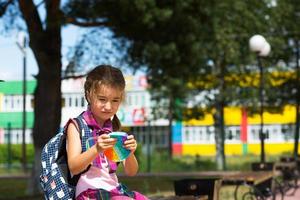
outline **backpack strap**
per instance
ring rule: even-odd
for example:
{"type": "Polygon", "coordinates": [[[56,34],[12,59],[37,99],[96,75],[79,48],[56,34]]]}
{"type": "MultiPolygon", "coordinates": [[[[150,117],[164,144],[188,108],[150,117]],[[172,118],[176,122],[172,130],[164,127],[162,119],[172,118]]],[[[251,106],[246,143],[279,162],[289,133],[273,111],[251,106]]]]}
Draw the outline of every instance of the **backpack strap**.
{"type": "Polygon", "coordinates": [[[86,123],[85,123],[83,118],[82,115],[77,116],[79,117],[74,118],[76,121],[78,125],[79,131],[80,134],[79,134],[81,142],[82,152],[85,152],[87,150],[86,147],[86,142],[91,135],[91,132],[89,128],[86,123]]]}
{"type": "MultiPolygon", "coordinates": [[[[82,116],[82,114],[77,117],[73,119],[77,120],[76,121],[78,125],[80,136],[82,152],[85,152],[87,150],[86,147],[86,143],[89,138],[90,136],[91,138],[91,131],[90,129],[84,120],[82,116]]],[[[91,165],[89,165],[86,169],[79,174],[79,176],[83,173],[84,173],[89,170],[89,169],[91,165]]]]}

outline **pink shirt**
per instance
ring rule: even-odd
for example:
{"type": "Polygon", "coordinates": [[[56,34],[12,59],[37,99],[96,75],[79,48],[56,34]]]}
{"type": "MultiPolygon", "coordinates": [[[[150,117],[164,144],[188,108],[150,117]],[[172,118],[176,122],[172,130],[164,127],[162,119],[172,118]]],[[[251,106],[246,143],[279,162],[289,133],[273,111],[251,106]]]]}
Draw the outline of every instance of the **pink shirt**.
{"type": "MultiPolygon", "coordinates": [[[[109,191],[116,189],[119,184],[117,176],[115,172],[117,168],[117,164],[111,161],[109,161],[103,153],[99,153],[95,160],[91,163],[89,170],[81,175],[77,184],[76,189],[76,197],[81,193],[89,189],[103,189],[109,191]]],[[[91,138],[97,138],[100,134],[105,133],[108,131],[111,132],[113,128],[112,123],[110,119],[106,121],[102,127],[99,126],[89,110],[88,110],[83,113],[83,117],[84,121],[91,129],[91,138]]],[[[70,120],[67,124],[71,121],[76,124],[75,120],[70,120]]],[[[94,144],[96,141],[96,139],[92,139],[92,144],[94,140],[94,144]]]]}
{"type": "Polygon", "coordinates": [[[89,170],[86,173],[82,174],[77,184],[76,189],[76,197],[82,192],[90,188],[91,189],[100,189],[98,188],[104,189],[108,191],[110,191],[114,189],[119,185],[118,180],[116,173],[109,173],[108,161],[107,163],[102,163],[102,168],[91,166],[89,170]]]}

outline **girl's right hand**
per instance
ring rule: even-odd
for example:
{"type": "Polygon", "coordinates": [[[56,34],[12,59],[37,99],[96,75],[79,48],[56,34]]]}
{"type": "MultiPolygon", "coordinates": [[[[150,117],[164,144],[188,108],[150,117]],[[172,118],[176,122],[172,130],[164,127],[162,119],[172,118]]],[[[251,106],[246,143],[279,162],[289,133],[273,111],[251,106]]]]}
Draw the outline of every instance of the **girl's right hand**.
{"type": "Polygon", "coordinates": [[[103,134],[99,136],[98,135],[96,146],[98,154],[99,153],[104,151],[108,149],[113,147],[116,144],[117,140],[116,138],[109,138],[111,137],[107,134],[103,134]]]}

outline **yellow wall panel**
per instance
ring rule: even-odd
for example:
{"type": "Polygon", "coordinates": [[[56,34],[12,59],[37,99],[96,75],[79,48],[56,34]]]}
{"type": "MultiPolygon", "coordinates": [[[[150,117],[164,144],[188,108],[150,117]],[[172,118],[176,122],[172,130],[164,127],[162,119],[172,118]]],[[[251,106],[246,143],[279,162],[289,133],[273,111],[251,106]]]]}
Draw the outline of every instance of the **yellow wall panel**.
{"type": "MultiPolygon", "coordinates": [[[[263,116],[265,125],[266,124],[286,124],[295,123],[295,107],[293,106],[286,106],[283,111],[282,113],[274,113],[264,112],[263,116]]],[[[240,107],[226,107],[224,110],[224,115],[225,125],[237,125],[237,126],[241,124],[241,115],[242,115],[240,107]]],[[[197,120],[195,119],[183,122],[184,125],[193,126],[210,126],[214,124],[214,122],[213,117],[211,113],[207,113],[203,118],[204,119],[197,120]]],[[[248,115],[248,123],[249,125],[254,124],[260,124],[261,121],[259,113],[255,115],[251,115],[253,116],[248,115]]]]}
{"type": "MultiPolygon", "coordinates": [[[[185,155],[197,155],[197,154],[201,156],[215,156],[216,154],[215,144],[184,144],[182,147],[182,154],[185,155]]],[[[265,151],[266,155],[276,155],[289,152],[290,153],[294,152],[293,151],[293,144],[294,143],[291,142],[287,143],[281,143],[265,144],[265,151]]],[[[226,144],[225,147],[225,155],[242,155],[243,147],[242,149],[242,144],[226,144]]],[[[256,143],[258,144],[248,144],[248,154],[260,155],[261,152],[260,143],[256,143]]],[[[299,146],[299,150],[300,152],[300,148],[299,146]]]]}
{"type": "Polygon", "coordinates": [[[184,146],[183,144],[183,155],[198,155],[196,154],[203,156],[212,156],[216,155],[216,151],[215,146],[214,144],[203,144],[189,145],[185,144],[184,146]]]}
{"type": "Polygon", "coordinates": [[[225,144],[225,155],[241,155],[242,153],[242,144],[225,144]]]}
{"type": "Polygon", "coordinates": [[[224,116],[225,124],[228,125],[240,125],[241,123],[241,117],[242,113],[241,112],[241,108],[237,107],[227,107],[224,109],[224,113],[225,117],[224,116]]]}

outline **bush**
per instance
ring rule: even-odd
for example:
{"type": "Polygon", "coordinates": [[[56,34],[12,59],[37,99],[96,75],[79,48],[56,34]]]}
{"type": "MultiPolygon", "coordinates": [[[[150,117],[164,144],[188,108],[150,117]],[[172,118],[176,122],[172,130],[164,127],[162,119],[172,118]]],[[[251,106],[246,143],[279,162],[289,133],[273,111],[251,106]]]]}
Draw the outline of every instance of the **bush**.
{"type": "MultiPolygon", "coordinates": [[[[13,163],[21,163],[22,159],[22,144],[11,144],[10,148],[7,144],[1,144],[0,147],[0,163],[3,164],[8,164],[10,161],[13,165],[13,163]]],[[[33,144],[27,144],[26,147],[26,153],[27,163],[33,163],[34,155],[34,153],[33,144]]]]}

